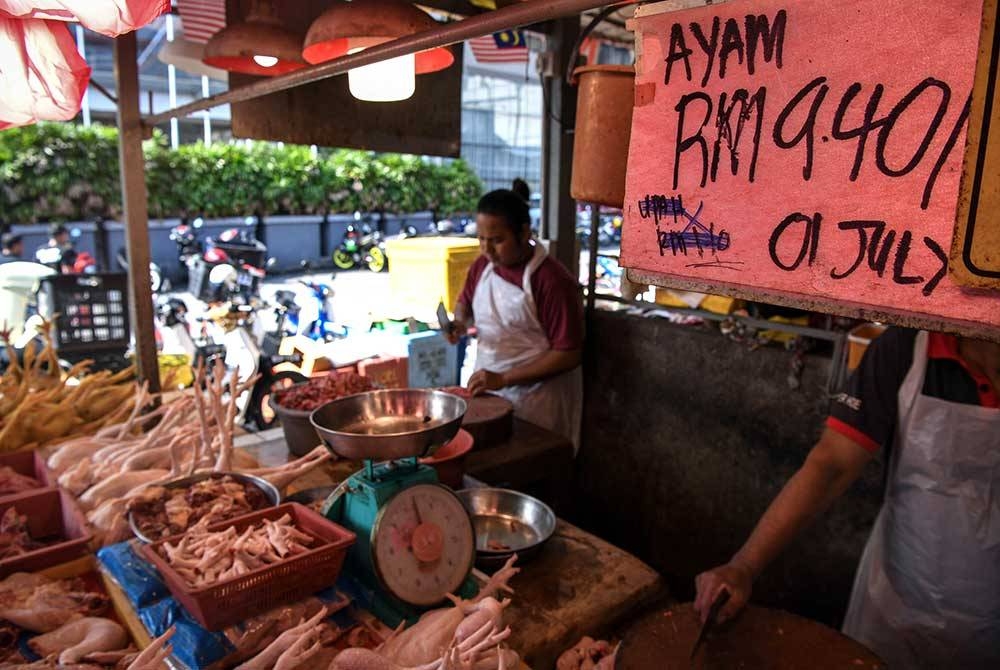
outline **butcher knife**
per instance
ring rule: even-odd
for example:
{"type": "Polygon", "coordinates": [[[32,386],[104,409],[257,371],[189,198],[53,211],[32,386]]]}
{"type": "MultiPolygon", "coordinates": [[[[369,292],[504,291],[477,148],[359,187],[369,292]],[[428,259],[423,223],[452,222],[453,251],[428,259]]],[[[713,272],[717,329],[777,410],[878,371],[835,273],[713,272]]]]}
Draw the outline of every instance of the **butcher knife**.
{"type": "Polygon", "coordinates": [[[449,317],[443,301],[440,301],[437,310],[437,317],[439,325],[443,334],[447,335],[452,332],[453,325],[449,317]]]}
{"type": "Polygon", "coordinates": [[[704,641],[708,633],[714,626],[722,608],[728,601],[730,597],[730,592],[726,589],[722,589],[710,607],[708,615],[701,628],[690,655],[690,659],[694,659],[700,647],[704,641]]]}

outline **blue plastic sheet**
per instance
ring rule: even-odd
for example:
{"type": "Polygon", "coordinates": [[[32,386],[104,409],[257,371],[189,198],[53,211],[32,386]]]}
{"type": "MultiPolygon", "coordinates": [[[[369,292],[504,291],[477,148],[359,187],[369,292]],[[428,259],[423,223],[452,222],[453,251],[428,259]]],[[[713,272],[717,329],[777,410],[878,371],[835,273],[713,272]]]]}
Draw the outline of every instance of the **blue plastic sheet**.
{"type": "Polygon", "coordinates": [[[173,655],[176,659],[192,670],[204,668],[234,652],[235,648],[223,633],[207,631],[191,618],[184,608],[171,597],[167,597],[146,607],[139,609],[138,616],[152,637],[158,637],[172,626],[176,626],[176,631],[171,640],[173,655]]]}
{"type": "Polygon", "coordinates": [[[138,609],[169,595],[168,589],[153,566],[138,555],[133,549],[132,540],[102,548],[97,553],[97,557],[103,568],[121,588],[134,608],[138,609]]]}

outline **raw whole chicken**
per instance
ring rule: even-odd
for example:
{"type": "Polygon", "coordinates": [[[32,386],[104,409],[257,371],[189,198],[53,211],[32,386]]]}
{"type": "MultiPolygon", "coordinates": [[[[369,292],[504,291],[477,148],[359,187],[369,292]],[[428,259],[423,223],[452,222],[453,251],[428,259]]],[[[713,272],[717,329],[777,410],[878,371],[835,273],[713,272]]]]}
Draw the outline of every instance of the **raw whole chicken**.
{"type": "Polygon", "coordinates": [[[474,599],[467,601],[453,600],[455,607],[432,610],[424,614],[416,624],[388,640],[378,651],[384,656],[402,666],[418,666],[428,663],[439,657],[453,639],[466,617],[479,611],[479,602],[485,599],[493,600],[492,596],[501,591],[513,592],[507,582],[521,570],[513,567],[516,555],[511,557],[502,569],[495,574],[474,599]]]}
{"type": "Polygon", "coordinates": [[[72,620],[85,616],[98,616],[108,611],[111,602],[104,594],[88,591],[80,579],[54,580],[38,575],[26,573],[15,573],[0,582],[0,618],[32,632],[43,633],[55,630],[72,620]]]}
{"type": "Polygon", "coordinates": [[[57,656],[60,664],[70,664],[78,662],[90,652],[109,651],[125,648],[129,642],[128,635],[122,626],[112,620],[100,617],[86,617],[74,620],[51,632],[33,638],[27,643],[33,651],[43,657],[57,656]]]}
{"type": "Polygon", "coordinates": [[[398,630],[377,649],[349,648],[336,655],[328,670],[513,670],[520,662],[519,656],[512,650],[501,645],[511,634],[510,627],[503,628],[503,613],[508,603],[498,601],[492,596],[501,590],[512,592],[506,582],[520,570],[512,567],[516,556],[512,556],[505,566],[492,577],[476,598],[466,601],[450,596],[455,606],[426,612],[411,629],[398,630]]]}

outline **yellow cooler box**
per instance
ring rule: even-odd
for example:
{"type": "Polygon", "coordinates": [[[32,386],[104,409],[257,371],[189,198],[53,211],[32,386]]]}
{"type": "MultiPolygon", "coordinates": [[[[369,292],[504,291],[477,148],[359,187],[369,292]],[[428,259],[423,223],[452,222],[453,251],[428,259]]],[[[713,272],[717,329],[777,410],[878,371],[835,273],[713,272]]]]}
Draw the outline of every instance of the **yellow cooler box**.
{"type": "Polygon", "coordinates": [[[424,314],[436,324],[434,316],[439,300],[443,301],[449,311],[453,311],[464,284],[467,271],[479,254],[479,245],[477,239],[449,237],[419,237],[391,240],[385,244],[389,261],[389,276],[392,299],[391,311],[395,314],[419,317],[424,314]]]}

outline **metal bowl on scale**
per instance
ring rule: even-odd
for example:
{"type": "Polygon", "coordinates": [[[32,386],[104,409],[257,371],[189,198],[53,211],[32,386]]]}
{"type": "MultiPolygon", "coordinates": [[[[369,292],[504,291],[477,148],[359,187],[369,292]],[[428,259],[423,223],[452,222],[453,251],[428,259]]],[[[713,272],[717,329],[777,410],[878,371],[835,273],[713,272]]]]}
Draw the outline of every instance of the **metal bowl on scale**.
{"type": "Polygon", "coordinates": [[[310,416],[310,421],[328,448],[337,456],[353,460],[371,459],[380,461],[411,457],[429,457],[456,436],[467,408],[465,400],[455,395],[428,389],[385,389],[358,394],[334,400],[316,409],[310,416]]]}
{"type": "Polygon", "coordinates": [[[492,571],[502,566],[511,555],[517,554],[520,564],[535,556],[554,533],[557,522],[555,514],[550,507],[538,499],[518,491],[498,488],[471,488],[457,491],[457,495],[472,518],[476,537],[477,566],[492,571]]]}

